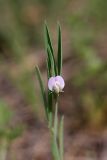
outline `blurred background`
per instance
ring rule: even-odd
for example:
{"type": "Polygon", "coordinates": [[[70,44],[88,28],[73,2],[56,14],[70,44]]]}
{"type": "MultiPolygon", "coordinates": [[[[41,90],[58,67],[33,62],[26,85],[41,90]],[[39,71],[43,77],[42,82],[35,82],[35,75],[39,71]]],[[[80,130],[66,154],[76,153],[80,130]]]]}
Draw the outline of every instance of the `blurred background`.
{"type": "Polygon", "coordinates": [[[64,92],[60,97],[59,115],[65,114],[65,135],[64,139],[65,143],[65,160],[107,160],[107,52],[107,1],[103,0],[42,0],[0,0],[0,160],[51,160],[50,146],[48,129],[46,125],[42,101],[41,99],[39,86],[34,69],[37,64],[39,66],[46,86],[46,67],[45,60],[46,56],[44,46],[44,21],[46,20],[50,29],[55,50],[57,50],[57,22],[59,21],[62,29],[63,57],[63,76],[66,82],[64,92]]]}

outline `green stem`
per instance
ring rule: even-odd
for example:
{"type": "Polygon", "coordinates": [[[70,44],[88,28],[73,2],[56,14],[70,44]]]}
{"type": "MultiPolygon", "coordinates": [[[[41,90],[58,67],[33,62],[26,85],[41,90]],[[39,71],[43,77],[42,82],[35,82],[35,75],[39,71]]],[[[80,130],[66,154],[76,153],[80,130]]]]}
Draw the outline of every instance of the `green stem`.
{"type": "Polygon", "coordinates": [[[48,129],[50,129],[51,139],[51,148],[53,160],[60,160],[59,148],[58,143],[58,139],[57,141],[58,135],[58,98],[59,97],[55,96],[55,113],[53,117],[53,121],[52,126],[48,129]]]}
{"type": "Polygon", "coordinates": [[[63,160],[63,115],[61,118],[60,122],[58,122],[58,95],[55,95],[54,97],[55,103],[55,107],[54,114],[52,111],[52,115],[50,116],[52,116],[49,120],[49,128],[51,139],[51,148],[53,160],[63,160]]]}

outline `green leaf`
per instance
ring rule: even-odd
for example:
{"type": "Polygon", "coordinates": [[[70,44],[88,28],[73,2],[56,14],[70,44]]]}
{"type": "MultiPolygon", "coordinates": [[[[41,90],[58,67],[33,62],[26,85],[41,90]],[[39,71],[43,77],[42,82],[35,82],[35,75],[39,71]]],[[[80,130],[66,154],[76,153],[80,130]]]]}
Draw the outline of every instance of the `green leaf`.
{"type": "Polygon", "coordinates": [[[47,24],[45,22],[45,36],[47,37],[45,37],[47,45],[49,45],[52,53],[54,53],[52,44],[49,30],[47,24]]]}
{"type": "Polygon", "coordinates": [[[61,75],[62,69],[62,43],[61,30],[59,23],[58,25],[58,51],[57,56],[58,70],[58,75],[61,75]]]}
{"type": "Polygon", "coordinates": [[[45,111],[47,119],[48,119],[48,105],[45,91],[43,83],[41,76],[41,75],[40,71],[38,67],[36,67],[36,72],[39,83],[40,87],[43,100],[45,109],[45,111]]]}
{"type": "Polygon", "coordinates": [[[51,76],[51,62],[49,58],[47,56],[47,62],[46,60],[47,68],[47,72],[48,80],[51,76]]]}
{"type": "Polygon", "coordinates": [[[54,61],[51,50],[50,49],[49,45],[48,44],[47,51],[49,61],[50,65],[49,63],[50,67],[49,65],[50,68],[48,68],[48,71],[52,72],[50,74],[50,76],[54,76],[55,74],[55,69],[54,64],[55,66],[54,61]]]}
{"type": "Polygon", "coordinates": [[[60,156],[60,160],[63,160],[64,152],[64,141],[63,143],[64,139],[64,134],[63,136],[64,130],[64,117],[62,115],[59,127],[59,148],[60,156]]]}
{"type": "MultiPolygon", "coordinates": [[[[56,66],[55,57],[54,57],[54,50],[53,50],[52,42],[51,41],[50,33],[47,24],[45,23],[45,42],[46,44],[45,44],[46,45],[46,50],[47,50],[47,48],[49,48],[51,52],[54,63],[54,71],[55,71],[55,75],[57,75],[57,66],[56,66]],[[49,47],[48,47],[49,46],[49,47]]],[[[49,56],[49,55],[46,55],[49,56]]],[[[48,54],[48,53],[47,53],[48,54]]],[[[49,58],[49,57],[48,57],[49,58]]]]}

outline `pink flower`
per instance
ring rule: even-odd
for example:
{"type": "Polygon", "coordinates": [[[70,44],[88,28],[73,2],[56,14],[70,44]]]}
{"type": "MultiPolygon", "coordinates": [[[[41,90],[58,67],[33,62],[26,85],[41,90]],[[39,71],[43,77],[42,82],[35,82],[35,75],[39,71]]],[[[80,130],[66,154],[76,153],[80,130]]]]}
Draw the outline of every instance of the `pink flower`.
{"type": "Polygon", "coordinates": [[[58,94],[60,92],[62,92],[63,87],[64,89],[65,84],[64,80],[61,76],[57,76],[55,77],[51,77],[48,81],[48,86],[49,90],[54,92],[58,94]]]}

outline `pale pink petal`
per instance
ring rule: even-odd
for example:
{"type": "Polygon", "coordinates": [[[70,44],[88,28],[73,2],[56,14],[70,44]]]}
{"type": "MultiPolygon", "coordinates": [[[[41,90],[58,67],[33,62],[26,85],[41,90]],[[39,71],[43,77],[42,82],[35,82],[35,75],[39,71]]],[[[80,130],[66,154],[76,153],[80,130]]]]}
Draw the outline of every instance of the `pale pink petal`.
{"type": "Polygon", "coordinates": [[[63,89],[65,85],[64,79],[60,76],[56,76],[55,79],[56,82],[57,80],[60,84],[61,89],[63,89]]]}
{"type": "Polygon", "coordinates": [[[55,84],[55,77],[51,77],[48,81],[48,86],[49,90],[51,90],[52,91],[55,84]]]}

